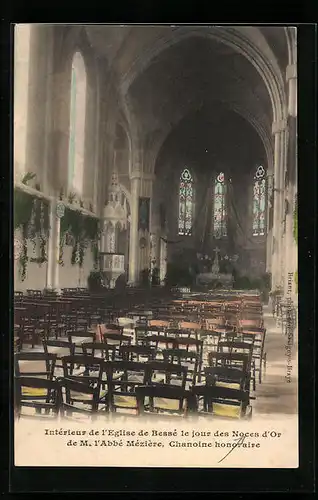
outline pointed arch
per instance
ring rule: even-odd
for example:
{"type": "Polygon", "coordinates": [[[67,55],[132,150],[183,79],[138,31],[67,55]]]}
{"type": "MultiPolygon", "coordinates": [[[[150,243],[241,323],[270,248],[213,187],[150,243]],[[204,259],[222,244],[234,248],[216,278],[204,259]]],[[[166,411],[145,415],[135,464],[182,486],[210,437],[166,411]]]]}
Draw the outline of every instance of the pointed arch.
{"type": "Polygon", "coordinates": [[[69,145],[68,160],[68,191],[74,191],[77,195],[81,196],[83,192],[84,169],[85,147],[85,131],[87,90],[86,85],[87,77],[85,63],[81,54],[78,50],[74,55],[72,61],[71,76],[70,109],[69,145]]]}
{"type": "Polygon", "coordinates": [[[265,225],[266,203],[266,175],[265,170],[263,166],[257,166],[254,177],[253,194],[253,223],[252,227],[253,231],[253,236],[263,236],[265,233],[265,225]]]}
{"type": "Polygon", "coordinates": [[[219,239],[227,236],[227,225],[226,221],[227,217],[226,202],[226,187],[225,176],[223,172],[220,172],[215,179],[214,184],[213,222],[213,231],[215,239],[219,239]]]}
{"type": "Polygon", "coordinates": [[[183,235],[192,236],[192,228],[194,212],[194,186],[192,174],[188,168],[184,168],[180,175],[179,186],[179,204],[178,227],[178,234],[183,235]]]}

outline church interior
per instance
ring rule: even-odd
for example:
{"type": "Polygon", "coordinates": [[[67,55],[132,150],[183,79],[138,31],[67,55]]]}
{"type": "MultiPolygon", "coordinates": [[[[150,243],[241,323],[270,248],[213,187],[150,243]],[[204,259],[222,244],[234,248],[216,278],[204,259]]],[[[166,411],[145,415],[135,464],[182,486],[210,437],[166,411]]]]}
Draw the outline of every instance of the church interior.
{"type": "Polygon", "coordinates": [[[23,24],[15,26],[14,53],[14,334],[15,415],[19,418],[101,418],[118,415],[132,417],[209,415],[212,419],[233,418],[244,419],[270,415],[292,415],[297,413],[298,292],[297,249],[297,59],[296,28],[272,26],[69,25],[23,24]]]}

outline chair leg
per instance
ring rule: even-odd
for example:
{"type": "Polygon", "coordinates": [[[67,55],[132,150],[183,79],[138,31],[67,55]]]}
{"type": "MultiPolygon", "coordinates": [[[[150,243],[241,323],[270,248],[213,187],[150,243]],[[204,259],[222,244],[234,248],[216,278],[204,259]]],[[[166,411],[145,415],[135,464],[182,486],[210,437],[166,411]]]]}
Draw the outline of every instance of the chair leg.
{"type": "Polygon", "coordinates": [[[259,374],[259,384],[263,383],[262,382],[262,358],[260,358],[259,374]]]}

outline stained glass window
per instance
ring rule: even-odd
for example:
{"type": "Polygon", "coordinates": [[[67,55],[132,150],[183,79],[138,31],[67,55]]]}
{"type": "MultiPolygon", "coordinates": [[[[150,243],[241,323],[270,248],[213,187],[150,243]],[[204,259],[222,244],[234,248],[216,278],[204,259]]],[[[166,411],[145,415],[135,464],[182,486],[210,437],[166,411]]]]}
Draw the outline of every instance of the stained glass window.
{"type": "Polygon", "coordinates": [[[71,79],[70,106],[69,150],[68,159],[68,187],[69,191],[74,191],[78,194],[82,194],[83,186],[84,164],[85,127],[86,101],[86,73],[84,61],[80,53],[76,52],[73,57],[71,79]]]}
{"type": "Polygon", "coordinates": [[[194,196],[193,179],[191,173],[186,167],[182,172],[180,177],[179,190],[179,210],[178,227],[178,231],[179,235],[191,235],[192,233],[193,216],[194,202],[194,196]]]}
{"type": "Polygon", "coordinates": [[[226,211],[226,190],[225,177],[223,172],[220,172],[215,180],[214,189],[214,214],[213,223],[214,221],[213,229],[214,237],[218,239],[227,236],[226,211]]]}
{"type": "Polygon", "coordinates": [[[254,178],[253,195],[253,236],[263,236],[265,233],[265,220],[266,198],[266,190],[265,169],[260,165],[256,170],[254,178]]]}

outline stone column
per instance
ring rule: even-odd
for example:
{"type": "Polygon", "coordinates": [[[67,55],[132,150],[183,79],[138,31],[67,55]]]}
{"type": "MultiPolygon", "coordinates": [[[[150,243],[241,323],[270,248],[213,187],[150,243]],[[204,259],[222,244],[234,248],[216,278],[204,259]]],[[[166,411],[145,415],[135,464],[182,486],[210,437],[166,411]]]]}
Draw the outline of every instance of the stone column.
{"type": "Polygon", "coordinates": [[[47,129],[50,118],[52,66],[53,59],[52,42],[52,27],[45,25],[35,25],[31,26],[30,47],[30,57],[28,89],[24,89],[28,94],[27,127],[26,156],[26,167],[27,171],[36,173],[36,180],[41,186],[42,192],[46,183],[46,173],[48,158],[47,129]]]}
{"type": "Polygon", "coordinates": [[[32,25],[28,24],[17,24],[14,28],[14,174],[15,180],[21,181],[26,168],[26,140],[28,101],[29,79],[30,40],[32,25]]]}
{"type": "Polygon", "coordinates": [[[53,88],[54,80],[53,76],[54,68],[54,27],[47,27],[47,44],[46,77],[45,119],[44,150],[43,172],[42,185],[42,190],[51,194],[52,192],[52,187],[49,182],[49,172],[51,168],[51,144],[53,125],[53,116],[52,112],[53,98],[53,88]]]}
{"type": "Polygon", "coordinates": [[[273,173],[269,172],[267,176],[267,225],[266,223],[267,228],[266,251],[266,272],[272,273],[272,255],[273,233],[273,173]]]}
{"type": "Polygon", "coordinates": [[[160,275],[160,227],[153,225],[151,226],[150,243],[151,241],[150,255],[150,263],[151,275],[152,277],[153,270],[157,268],[159,271],[159,277],[160,275]]]}
{"type": "Polygon", "coordinates": [[[145,244],[143,246],[139,246],[139,260],[138,258],[139,266],[137,278],[139,278],[139,273],[144,269],[150,269],[150,261],[151,257],[150,255],[151,251],[150,238],[150,230],[151,224],[150,215],[152,211],[151,207],[152,201],[152,196],[154,175],[150,173],[144,172],[141,177],[140,188],[140,192],[139,196],[142,197],[150,198],[149,213],[149,229],[144,231],[140,229],[138,232],[138,239],[139,243],[142,238],[146,239],[145,240],[145,244]]]}
{"type": "Polygon", "coordinates": [[[288,212],[286,216],[286,244],[284,257],[286,269],[284,288],[285,294],[288,292],[291,297],[295,299],[295,288],[294,274],[297,269],[297,244],[294,239],[293,228],[294,230],[294,218],[295,202],[297,191],[297,71],[296,64],[288,66],[286,72],[286,79],[288,83],[288,146],[287,169],[287,175],[285,189],[285,197],[288,204],[288,212]],[[292,276],[292,290],[290,290],[290,285],[291,279],[288,283],[288,275],[292,276]]]}
{"type": "Polygon", "coordinates": [[[284,208],[285,210],[284,197],[284,179],[286,159],[286,120],[281,120],[278,122],[273,123],[272,131],[274,135],[274,203],[273,220],[272,273],[272,288],[274,289],[277,285],[282,286],[283,272],[282,266],[283,264],[283,258],[282,249],[284,244],[283,240],[284,208]]]}
{"type": "Polygon", "coordinates": [[[138,208],[140,188],[140,172],[134,172],[131,177],[131,208],[130,206],[131,214],[130,228],[129,257],[129,284],[136,284],[139,278],[138,273],[138,208]]]}
{"type": "Polygon", "coordinates": [[[59,290],[59,269],[60,267],[59,262],[60,240],[60,219],[57,215],[57,203],[56,199],[52,199],[50,206],[50,235],[48,243],[48,254],[47,277],[47,288],[59,290]]]}
{"type": "Polygon", "coordinates": [[[167,244],[165,240],[165,239],[160,238],[160,281],[163,286],[166,275],[167,271],[167,244]]]}

